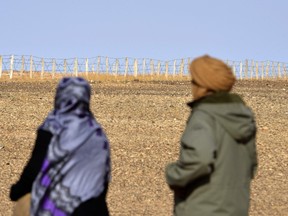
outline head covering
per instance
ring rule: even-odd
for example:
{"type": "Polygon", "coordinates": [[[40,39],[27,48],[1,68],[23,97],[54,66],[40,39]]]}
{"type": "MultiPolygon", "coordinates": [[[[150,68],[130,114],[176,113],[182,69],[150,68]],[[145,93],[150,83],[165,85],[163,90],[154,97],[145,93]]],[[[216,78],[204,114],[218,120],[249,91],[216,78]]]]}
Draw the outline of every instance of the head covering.
{"type": "Polygon", "coordinates": [[[91,91],[88,82],[82,78],[63,78],[58,85],[55,98],[54,109],[45,120],[39,129],[51,132],[53,136],[48,147],[48,151],[41,170],[33,184],[32,192],[31,215],[55,215],[60,216],[71,215],[76,208],[83,202],[91,198],[99,196],[103,192],[110,177],[110,153],[108,140],[99,123],[96,121],[89,108],[91,91]]]}
{"type": "Polygon", "coordinates": [[[214,91],[230,91],[232,88],[236,80],[230,67],[222,61],[215,58],[213,58],[207,55],[204,55],[204,56],[196,58],[190,65],[189,70],[191,74],[193,82],[201,87],[214,91]]]}

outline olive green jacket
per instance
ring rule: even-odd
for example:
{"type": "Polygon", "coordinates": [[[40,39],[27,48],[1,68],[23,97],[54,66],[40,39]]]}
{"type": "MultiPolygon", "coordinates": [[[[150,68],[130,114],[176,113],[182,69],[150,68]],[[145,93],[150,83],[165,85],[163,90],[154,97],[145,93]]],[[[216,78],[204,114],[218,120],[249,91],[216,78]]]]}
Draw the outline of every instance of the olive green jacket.
{"type": "Polygon", "coordinates": [[[255,146],[256,127],[253,114],[238,95],[222,92],[213,94],[194,102],[188,104],[192,109],[192,111],[181,139],[180,155],[178,161],[170,164],[166,168],[166,179],[167,183],[174,192],[174,216],[244,216],[248,215],[249,208],[250,188],[250,183],[255,174],[257,163],[256,144],[255,146]]]}

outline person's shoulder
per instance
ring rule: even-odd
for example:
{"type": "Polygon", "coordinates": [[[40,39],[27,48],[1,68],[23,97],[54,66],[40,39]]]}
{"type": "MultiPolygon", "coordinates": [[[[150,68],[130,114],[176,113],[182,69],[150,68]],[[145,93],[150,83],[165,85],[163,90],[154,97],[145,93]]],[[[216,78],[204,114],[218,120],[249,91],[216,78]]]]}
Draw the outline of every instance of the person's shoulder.
{"type": "Polygon", "coordinates": [[[192,127],[196,126],[197,127],[202,126],[209,127],[213,127],[214,123],[214,119],[213,114],[203,109],[199,108],[195,108],[191,114],[191,115],[188,121],[187,122],[188,126],[192,127]]]}

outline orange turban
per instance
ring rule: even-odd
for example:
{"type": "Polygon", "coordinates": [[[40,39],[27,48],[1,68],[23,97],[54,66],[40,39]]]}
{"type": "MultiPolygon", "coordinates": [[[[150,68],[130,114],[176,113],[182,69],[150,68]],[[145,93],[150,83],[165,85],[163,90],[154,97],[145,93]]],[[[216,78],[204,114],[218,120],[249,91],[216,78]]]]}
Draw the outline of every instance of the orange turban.
{"type": "Polygon", "coordinates": [[[206,88],[209,90],[218,91],[230,91],[232,88],[236,80],[230,67],[222,61],[215,58],[213,58],[207,55],[204,55],[204,56],[196,58],[190,65],[189,70],[191,74],[193,81],[201,87],[206,88]]]}

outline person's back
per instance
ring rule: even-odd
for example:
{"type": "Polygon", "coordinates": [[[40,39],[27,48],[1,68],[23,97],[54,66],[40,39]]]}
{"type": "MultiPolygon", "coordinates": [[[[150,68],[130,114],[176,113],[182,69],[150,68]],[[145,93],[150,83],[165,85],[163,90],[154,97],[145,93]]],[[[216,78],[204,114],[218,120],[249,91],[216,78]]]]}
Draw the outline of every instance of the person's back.
{"type": "MultiPolygon", "coordinates": [[[[188,104],[191,107],[192,111],[181,139],[181,149],[179,159],[176,163],[169,164],[166,170],[167,183],[174,190],[175,200],[174,215],[181,216],[186,216],[190,215],[197,216],[225,215],[241,216],[248,215],[250,194],[250,182],[254,175],[257,164],[255,141],[256,127],[253,114],[238,95],[229,93],[229,91],[213,91],[202,95],[192,102],[188,104]]],[[[194,89],[194,94],[198,91],[194,89]]]]}

